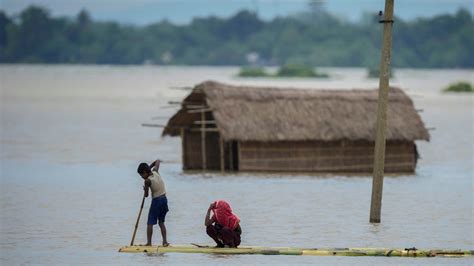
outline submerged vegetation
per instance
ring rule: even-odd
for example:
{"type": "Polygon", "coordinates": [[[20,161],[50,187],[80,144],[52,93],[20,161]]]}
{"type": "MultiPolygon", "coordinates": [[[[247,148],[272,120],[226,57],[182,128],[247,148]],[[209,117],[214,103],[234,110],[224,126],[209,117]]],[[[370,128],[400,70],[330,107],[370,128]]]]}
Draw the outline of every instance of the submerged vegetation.
{"type": "Polygon", "coordinates": [[[242,67],[238,75],[240,77],[291,77],[314,78],[327,78],[330,76],[325,73],[320,73],[312,67],[296,64],[290,64],[281,66],[275,74],[271,74],[265,71],[265,69],[261,67],[242,67]]]}
{"type": "Polygon", "coordinates": [[[242,67],[239,72],[238,75],[240,77],[266,77],[271,75],[267,73],[264,68],[260,67],[242,67]]]}
{"type": "Polygon", "coordinates": [[[290,65],[285,65],[280,68],[277,73],[276,76],[281,77],[305,77],[324,78],[328,78],[329,76],[328,74],[324,73],[318,73],[314,68],[303,65],[293,64],[288,64],[290,65]]]}
{"type": "Polygon", "coordinates": [[[453,84],[452,84],[445,88],[443,91],[448,92],[474,92],[474,84],[471,84],[467,82],[458,82],[453,84]]]}
{"type": "MultiPolygon", "coordinates": [[[[193,19],[188,25],[175,25],[165,20],[144,26],[126,25],[115,22],[94,21],[86,10],[82,10],[76,17],[53,17],[48,10],[38,6],[30,6],[19,13],[9,15],[0,9],[0,63],[64,63],[87,64],[140,64],[205,65],[282,65],[294,62],[314,66],[357,66],[361,67],[377,63],[379,59],[382,28],[377,14],[367,14],[358,22],[349,22],[329,13],[320,6],[295,15],[275,18],[269,21],[262,20],[256,13],[244,10],[228,18],[210,17],[193,19]]],[[[461,9],[457,13],[405,21],[397,17],[393,30],[393,65],[397,67],[439,67],[474,68],[474,36],[473,32],[474,24],[472,15],[468,9],[461,9]]]]}

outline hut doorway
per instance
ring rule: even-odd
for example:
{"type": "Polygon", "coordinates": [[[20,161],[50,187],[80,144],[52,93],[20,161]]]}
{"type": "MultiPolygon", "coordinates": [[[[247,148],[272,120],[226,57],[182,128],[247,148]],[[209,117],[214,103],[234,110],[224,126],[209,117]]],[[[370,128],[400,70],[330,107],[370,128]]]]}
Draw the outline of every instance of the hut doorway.
{"type": "Polygon", "coordinates": [[[226,164],[226,170],[234,171],[238,171],[239,169],[239,149],[238,151],[239,146],[237,141],[229,141],[227,146],[227,150],[225,158],[226,164]]]}
{"type": "MultiPolygon", "coordinates": [[[[206,132],[205,139],[205,149],[206,163],[205,168],[208,170],[219,170],[220,168],[220,160],[219,139],[219,134],[216,132],[206,132]]],[[[204,153],[201,153],[201,160],[202,162],[202,154],[204,153]]],[[[201,170],[202,168],[203,170],[202,164],[201,162],[201,170]]]]}

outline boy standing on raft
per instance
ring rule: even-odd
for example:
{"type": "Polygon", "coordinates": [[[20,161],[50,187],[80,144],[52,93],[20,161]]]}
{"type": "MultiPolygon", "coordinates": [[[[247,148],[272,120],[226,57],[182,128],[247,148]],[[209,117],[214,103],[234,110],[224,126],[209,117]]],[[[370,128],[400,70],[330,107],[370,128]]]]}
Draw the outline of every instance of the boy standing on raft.
{"type": "Polygon", "coordinates": [[[162,239],[162,243],[165,247],[169,245],[166,238],[165,216],[169,210],[168,207],[164,182],[162,178],[158,172],[160,165],[161,160],[156,160],[150,166],[146,163],[141,163],[138,167],[137,171],[140,176],[144,179],[144,196],[148,198],[149,190],[151,190],[152,196],[152,202],[149,210],[147,226],[147,241],[146,246],[151,246],[152,244],[153,226],[158,223],[161,230],[162,239]]]}
{"type": "Polygon", "coordinates": [[[205,219],[206,233],[217,243],[217,247],[228,247],[235,248],[239,246],[241,242],[241,235],[242,231],[240,225],[240,219],[236,215],[232,213],[232,210],[230,206],[226,201],[222,200],[218,200],[210,204],[205,219]],[[210,218],[210,212],[213,211],[214,215],[210,218]]]}

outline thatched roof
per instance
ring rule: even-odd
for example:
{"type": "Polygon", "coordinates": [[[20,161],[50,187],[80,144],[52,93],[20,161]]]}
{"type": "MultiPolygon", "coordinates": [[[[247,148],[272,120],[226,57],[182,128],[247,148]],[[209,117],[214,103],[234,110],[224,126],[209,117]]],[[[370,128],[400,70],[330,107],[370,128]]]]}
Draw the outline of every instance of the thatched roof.
{"type": "MultiPolygon", "coordinates": [[[[207,81],[196,86],[184,100],[181,108],[169,121],[162,134],[175,136],[180,134],[180,127],[200,126],[193,122],[201,120],[201,114],[189,110],[194,107],[205,105],[210,108],[220,135],[226,140],[254,141],[307,140],[320,140],[324,141],[339,140],[374,140],[378,90],[323,90],[240,86],[234,86],[211,81],[207,81]]],[[[387,140],[429,140],[429,134],[414,106],[412,101],[401,89],[391,88],[389,94],[387,133],[387,140]]]]}

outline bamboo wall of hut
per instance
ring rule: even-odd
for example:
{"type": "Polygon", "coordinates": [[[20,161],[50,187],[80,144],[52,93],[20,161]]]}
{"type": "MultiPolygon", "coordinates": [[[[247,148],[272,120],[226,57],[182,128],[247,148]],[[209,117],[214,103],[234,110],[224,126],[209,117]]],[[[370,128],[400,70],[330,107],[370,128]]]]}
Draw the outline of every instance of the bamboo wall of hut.
{"type": "MultiPolygon", "coordinates": [[[[372,171],[373,165],[374,143],[363,141],[356,142],[352,141],[333,141],[329,142],[315,141],[303,141],[301,142],[280,142],[272,143],[250,142],[244,142],[240,144],[240,162],[239,169],[243,171],[281,171],[304,172],[336,172],[359,173],[368,173],[372,171]]],[[[416,164],[416,155],[414,152],[414,144],[409,142],[388,142],[386,146],[385,172],[395,173],[414,172],[416,164]]]]}

